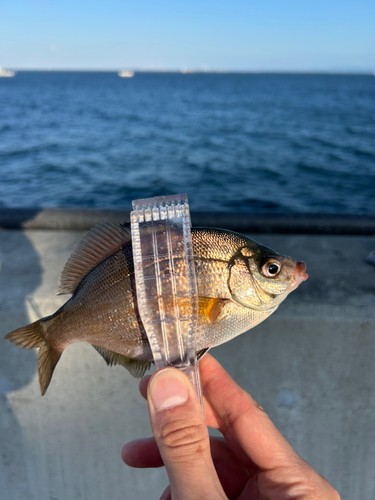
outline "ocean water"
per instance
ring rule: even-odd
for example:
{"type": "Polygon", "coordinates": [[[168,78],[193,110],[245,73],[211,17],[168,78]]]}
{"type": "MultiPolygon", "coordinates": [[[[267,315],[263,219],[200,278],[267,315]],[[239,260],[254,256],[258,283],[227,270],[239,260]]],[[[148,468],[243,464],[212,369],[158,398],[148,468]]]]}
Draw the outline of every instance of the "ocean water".
{"type": "Polygon", "coordinates": [[[66,206],[74,207],[129,208],[132,199],[187,191],[192,210],[375,214],[375,76],[353,75],[220,74],[136,73],[132,79],[119,78],[116,73],[54,72],[20,72],[13,78],[0,78],[0,207],[36,206],[43,207],[66,206]]]}

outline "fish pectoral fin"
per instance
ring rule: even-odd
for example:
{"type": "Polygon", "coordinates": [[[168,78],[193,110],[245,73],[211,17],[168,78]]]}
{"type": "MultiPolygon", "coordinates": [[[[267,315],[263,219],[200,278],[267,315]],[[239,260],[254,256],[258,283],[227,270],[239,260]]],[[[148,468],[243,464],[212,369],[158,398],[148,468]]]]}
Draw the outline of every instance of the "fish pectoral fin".
{"type": "Polygon", "coordinates": [[[105,360],[108,366],[121,365],[125,367],[129,371],[133,377],[138,378],[143,377],[144,373],[149,369],[151,365],[151,361],[129,358],[123,355],[106,349],[95,345],[92,345],[101,355],[105,360]]]}
{"type": "Polygon", "coordinates": [[[228,299],[213,298],[205,297],[199,297],[199,313],[207,316],[210,322],[214,324],[218,318],[221,312],[223,307],[228,300],[228,299]]]}

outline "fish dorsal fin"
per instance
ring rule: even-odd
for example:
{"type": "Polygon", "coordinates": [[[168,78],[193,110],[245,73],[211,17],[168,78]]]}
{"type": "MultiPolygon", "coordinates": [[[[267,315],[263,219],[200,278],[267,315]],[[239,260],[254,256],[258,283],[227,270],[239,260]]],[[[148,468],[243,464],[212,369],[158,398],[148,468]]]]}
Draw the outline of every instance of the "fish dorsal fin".
{"type": "Polygon", "coordinates": [[[59,295],[73,293],[76,288],[85,276],[95,267],[109,257],[121,249],[123,245],[131,241],[131,233],[129,225],[121,224],[115,226],[107,222],[99,224],[90,230],[79,243],[67,262],[62,273],[60,280],[59,295]]]}
{"type": "Polygon", "coordinates": [[[128,369],[132,376],[136,378],[140,378],[144,376],[145,371],[149,369],[151,365],[151,361],[145,360],[133,359],[98,346],[93,345],[94,348],[100,353],[107,363],[108,366],[121,365],[128,369]]]}

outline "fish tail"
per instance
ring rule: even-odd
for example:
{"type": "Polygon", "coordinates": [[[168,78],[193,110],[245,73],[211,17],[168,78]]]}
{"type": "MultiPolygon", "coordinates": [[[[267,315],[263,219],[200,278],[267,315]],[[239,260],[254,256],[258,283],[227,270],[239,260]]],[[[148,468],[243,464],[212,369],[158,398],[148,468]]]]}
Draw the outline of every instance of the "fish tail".
{"type": "Polygon", "coordinates": [[[44,395],[49,385],[53,372],[62,352],[50,346],[49,342],[45,339],[45,329],[43,323],[45,323],[44,318],[24,327],[16,329],[5,336],[5,339],[17,346],[28,349],[35,348],[39,348],[38,363],[38,371],[41,394],[44,395]]]}
{"type": "Polygon", "coordinates": [[[45,343],[44,336],[44,331],[41,324],[40,320],[24,327],[19,328],[7,334],[4,338],[19,347],[29,349],[39,347],[45,343]]]}
{"type": "Polygon", "coordinates": [[[62,352],[55,349],[45,344],[41,346],[39,350],[38,361],[38,370],[40,387],[42,396],[44,395],[50,383],[54,369],[61,356],[62,352]]]}

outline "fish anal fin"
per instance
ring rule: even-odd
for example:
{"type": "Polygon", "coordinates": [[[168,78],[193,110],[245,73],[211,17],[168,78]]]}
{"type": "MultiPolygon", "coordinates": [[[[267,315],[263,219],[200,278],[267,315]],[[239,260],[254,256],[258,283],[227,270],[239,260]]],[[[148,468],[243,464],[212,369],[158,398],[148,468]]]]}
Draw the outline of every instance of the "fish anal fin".
{"type": "Polygon", "coordinates": [[[144,373],[149,369],[151,365],[151,361],[129,358],[124,355],[117,353],[95,345],[92,346],[100,353],[107,363],[108,366],[121,365],[125,367],[129,371],[133,377],[138,378],[143,377],[144,373]]]}
{"type": "Polygon", "coordinates": [[[104,222],[99,224],[90,230],[79,243],[68,260],[65,266],[60,279],[59,295],[64,294],[73,293],[76,288],[82,280],[91,270],[102,262],[107,258],[121,249],[123,245],[131,241],[131,234],[130,227],[125,224],[120,224],[116,226],[108,222],[104,222]]]}
{"type": "Polygon", "coordinates": [[[223,307],[227,301],[227,299],[201,297],[200,297],[199,298],[199,312],[205,314],[208,318],[213,325],[217,320],[221,312],[223,307]]]}

